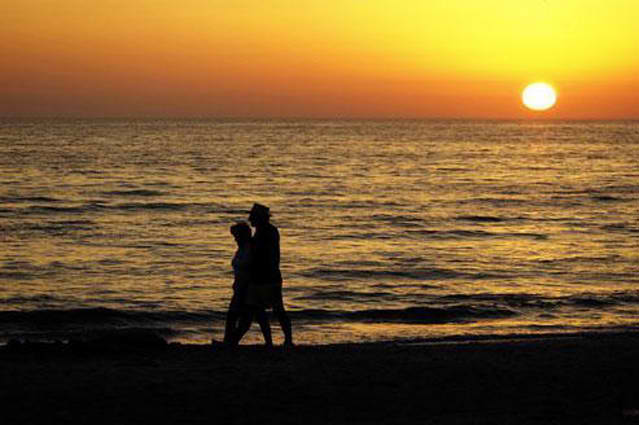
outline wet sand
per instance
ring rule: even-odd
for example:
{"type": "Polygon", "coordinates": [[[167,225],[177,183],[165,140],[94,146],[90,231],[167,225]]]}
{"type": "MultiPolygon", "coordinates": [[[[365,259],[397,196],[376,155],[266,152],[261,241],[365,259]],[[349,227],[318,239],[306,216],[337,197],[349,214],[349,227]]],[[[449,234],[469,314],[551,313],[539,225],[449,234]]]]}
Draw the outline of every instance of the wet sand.
{"type": "Polygon", "coordinates": [[[516,339],[499,341],[402,344],[385,343],[323,346],[299,346],[289,350],[244,346],[234,349],[209,346],[166,344],[151,339],[137,344],[107,342],[84,344],[15,344],[0,348],[0,395],[3,423],[128,424],[150,423],[269,424],[546,424],[554,423],[639,424],[639,333],[586,335],[571,338],[516,339]]]}

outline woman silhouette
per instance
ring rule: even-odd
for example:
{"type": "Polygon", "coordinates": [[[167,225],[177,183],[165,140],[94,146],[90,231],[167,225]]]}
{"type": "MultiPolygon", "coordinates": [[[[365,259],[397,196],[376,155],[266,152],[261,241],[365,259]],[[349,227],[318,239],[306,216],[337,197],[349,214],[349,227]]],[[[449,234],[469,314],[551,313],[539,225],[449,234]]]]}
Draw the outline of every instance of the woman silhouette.
{"type": "Polygon", "coordinates": [[[230,230],[236,242],[238,247],[232,260],[232,265],[234,273],[233,294],[229,306],[225,328],[224,343],[231,345],[236,345],[251,325],[253,318],[257,320],[262,331],[267,346],[272,346],[270,325],[264,308],[256,305],[247,305],[247,295],[253,278],[254,258],[254,249],[251,236],[251,229],[246,223],[242,222],[232,225],[230,230]]]}

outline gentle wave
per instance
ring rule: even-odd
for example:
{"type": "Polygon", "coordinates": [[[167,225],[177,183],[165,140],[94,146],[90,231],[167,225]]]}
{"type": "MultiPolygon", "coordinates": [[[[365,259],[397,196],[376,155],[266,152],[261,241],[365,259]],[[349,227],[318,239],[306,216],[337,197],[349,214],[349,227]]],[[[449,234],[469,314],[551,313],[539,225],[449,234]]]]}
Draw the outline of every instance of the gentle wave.
{"type": "MultiPolygon", "coordinates": [[[[208,212],[234,214],[239,212],[225,208],[220,208],[213,204],[207,203],[184,203],[162,202],[130,202],[115,204],[110,204],[100,201],[93,201],[79,205],[62,206],[42,205],[31,205],[26,207],[6,208],[0,209],[0,213],[4,215],[14,215],[18,217],[23,217],[33,215],[75,215],[98,212],[121,211],[134,211],[157,210],[177,211],[198,210],[204,209],[208,212]]],[[[241,211],[242,215],[246,214],[246,211],[241,211]]]]}
{"type": "Polygon", "coordinates": [[[320,279],[331,281],[341,281],[371,279],[369,280],[384,279],[436,280],[457,279],[463,278],[472,280],[495,279],[505,279],[513,276],[509,274],[502,274],[482,272],[476,273],[463,272],[445,269],[429,268],[414,268],[403,271],[338,269],[314,268],[300,272],[299,274],[304,277],[320,279]]]}
{"type": "Polygon", "coordinates": [[[53,203],[62,202],[62,200],[54,198],[42,196],[23,197],[19,196],[0,196],[0,203],[53,203]]]}
{"type": "MultiPolygon", "coordinates": [[[[617,307],[625,307],[633,311],[639,306],[639,291],[621,292],[608,294],[585,293],[563,297],[547,298],[533,294],[459,294],[428,298],[431,302],[429,306],[414,306],[403,308],[375,308],[371,309],[339,310],[316,308],[289,311],[292,320],[297,326],[327,323],[378,323],[412,325],[463,324],[521,317],[533,312],[538,317],[557,318],[568,312],[586,308],[595,308],[600,311],[617,307]]],[[[206,310],[194,311],[151,309],[128,310],[100,307],[96,308],[46,309],[24,311],[16,310],[0,311],[0,323],[4,324],[0,331],[0,342],[14,338],[39,340],[68,339],[90,335],[98,335],[105,332],[131,330],[149,330],[161,335],[171,337],[182,337],[187,334],[207,334],[212,327],[222,328],[226,315],[226,311],[206,310]]],[[[346,300],[350,297],[363,295],[346,291],[327,291],[324,299],[346,300]]],[[[51,296],[43,295],[35,299],[13,299],[9,301],[42,302],[51,301],[51,296]]],[[[366,295],[375,298],[384,298],[388,292],[372,292],[366,295]]]]}
{"type": "MultiPolygon", "coordinates": [[[[411,323],[439,321],[450,321],[473,318],[507,317],[519,314],[526,308],[551,310],[555,308],[570,306],[602,306],[639,305],[639,291],[622,291],[608,294],[587,293],[553,298],[548,298],[533,294],[464,294],[448,295],[431,298],[434,307],[422,306],[399,309],[332,310],[322,309],[307,309],[291,311],[291,315],[299,319],[325,320],[342,319],[403,321],[411,323]]],[[[156,322],[173,323],[184,322],[204,322],[224,319],[226,312],[222,311],[207,310],[203,311],[180,311],[155,309],[151,310],[127,310],[100,307],[94,308],[60,309],[47,309],[24,311],[14,310],[0,311],[0,323],[32,323],[47,324],[52,326],[59,325],[90,323],[133,323],[156,322]]],[[[314,296],[325,299],[339,299],[344,300],[350,297],[382,297],[390,294],[386,292],[324,291],[314,296]]],[[[55,297],[48,295],[41,295],[28,301],[49,301],[55,297]]],[[[314,297],[310,295],[298,298],[314,297]]],[[[11,301],[21,300],[17,298],[11,301]]]]}
{"type": "Polygon", "coordinates": [[[573,307],[577,306],[596,307],[632,305],[639,305],[639,292],[635,291],[620,291],[618,292],[600,294],[587,292],[573,295],[552,298],[531,294],[458,294],[441,297],[441,301],[473,303],[479,303],[488,302],[518,309],[529,308],[550,310],[565,307],[573,307]]]}
{"type": "Polygon", "coordinates": [[[491,216],[477,216],[471,215],[469,216],[460,216],[456,218],[456,220],[461,221],[481,222],[484,223],[494,223],[506,221],[502,218],[491,216]]]}
{"type": "Polygon", "coordinates": [[[159,322],[168,323],[209,321],[213,319],[220,319],[224,316],[222,312],[200,312],[178,311],[138,311],[114,309],[100,307],[96,308],[60,309],[49,309],[25,311],[0,311],[0,322],[18,324],[44,325],[52,327],[61,326],[72,326],[77,325],[82,326],[102,324],[121,325],[131,325],[148,322],[159,322]]]}
{"type": "Polygon", "coordinates": [[[489,319],[510,317],[518,314],[516,312],[506,308],[474,306],[452,306],[450,307],[435,308],[421,307],[413,307],[402,309],[388,309],[370,310],[351,312],[344,314],[343,318],[367,321],[394,322],[413,324],[436,324],[460,322],[475,321],[481,319],[489,319]]]}
{"type": "Polygon", "coordinates": [[[108,196],[114,196],[135,197],[144,197],[165,196],[166,193],[158,191],[152,190],[136,189],[137,190],[115,191],[110,191],[102,192],[103,195],[108,196]]]}
{"type": "MultiPolygon", "coordinates": [[[[124,310],[105,308],[82,308],[78,309],[51,309],[27,311],[0,311],[0,322],[7,324],[57,328],[97,326],[101,325],[122,326],[128,327],[155,324],[205,323],[224,320],[226,313],[222,311],[197,312],[181,311],[124,310]]],[[[518,313],[507,308],[463,305],[455,305],[447,307],[412,307],[401,309],[375,309],[351,311],[316,309],[289,312],[294,320],[331,321],[363,321],[413,323],[444,323],[514,316],[518,313]]]]}
{"type": "Polygon", "coordinates": [[[407,230],[406,233],[410,234],[423,236],[435,239],[488,239],[492,238],[499,239],[526,238],[526,239],[543,240],[548,239],[548,235],[539,233],[531,233],[523,232],[519,233],[515,232],[492,232],[477,230],[456,229],[454,230],[407,230]]]}

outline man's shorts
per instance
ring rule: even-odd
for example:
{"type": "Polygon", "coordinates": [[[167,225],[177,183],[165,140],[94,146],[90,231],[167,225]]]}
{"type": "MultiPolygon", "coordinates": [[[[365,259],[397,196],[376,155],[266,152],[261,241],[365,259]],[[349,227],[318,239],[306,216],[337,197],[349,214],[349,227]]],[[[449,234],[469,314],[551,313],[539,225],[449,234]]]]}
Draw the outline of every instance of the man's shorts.
{"type": "Polygon", "coordinates": [[[260,285],[250,284],[247,291],[246,304],[267,309],[272,307],[274,310],[283,309],[282,285],[260,285]]]}

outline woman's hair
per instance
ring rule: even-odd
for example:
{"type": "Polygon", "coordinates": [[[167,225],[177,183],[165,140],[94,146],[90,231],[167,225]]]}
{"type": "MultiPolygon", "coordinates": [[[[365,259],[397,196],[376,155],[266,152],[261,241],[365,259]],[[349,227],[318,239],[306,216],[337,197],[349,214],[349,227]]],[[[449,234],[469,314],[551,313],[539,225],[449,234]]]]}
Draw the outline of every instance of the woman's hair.
{"type": "Polygon", "coordinates": [[[243,241],[251,239],[251,229],[247,223],[243,222],[238,222],[230,227],[230,231],[232,235],[243,241]]]}

